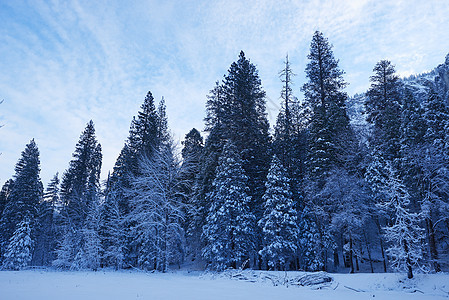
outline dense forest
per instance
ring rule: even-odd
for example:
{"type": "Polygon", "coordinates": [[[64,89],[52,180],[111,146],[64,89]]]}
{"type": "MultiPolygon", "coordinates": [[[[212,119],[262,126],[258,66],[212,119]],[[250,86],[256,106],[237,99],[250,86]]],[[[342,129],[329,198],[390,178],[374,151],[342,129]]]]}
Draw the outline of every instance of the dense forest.
{"type": "Polygon", "coordinates": [[[373,272],[406,271],[411,279],[414,272],[437,272],[449,269],[449,54],[444,63],[431,72],[402,79],[396,73],[394,65],[389,60],[381,60],[374,67],[367,93],[349,97],[345,90],[347,84],[327,38],[317,31],[312,38],[306,71],[306,83],[297,90],[293,89],[294,74],[287,56],[279,74],[283,87],[280,92],[281,108],[272,131],[267,118],[265,93],[255,65],[241,52],[221,81],[217,81],[207,97],[204,136],[195,128],[186,134],[179,154],[170,132],[164,99],[156,103],[151,92],[147,94],[138,114],[132,119],[128,137],[107,180],[100,183],[102,159],[101,145],[96,138],[94,124],[91,120],[80,136],[68,168],[60,177],[57,173],[45,189],[40,178],[39,150],[34,139],[27,145],[15,167],[15,175],[2,186],[0,197],[0,268],[17,270],[31,266],[49,266],[69,270],[109,268],[118,269],[133,268],[162,271],[187,265],[196,268],[220,271],[230,268],[343,272],[373,272]],[[294,95],[300,92],[304,95],[302,100],[294,95]]]}

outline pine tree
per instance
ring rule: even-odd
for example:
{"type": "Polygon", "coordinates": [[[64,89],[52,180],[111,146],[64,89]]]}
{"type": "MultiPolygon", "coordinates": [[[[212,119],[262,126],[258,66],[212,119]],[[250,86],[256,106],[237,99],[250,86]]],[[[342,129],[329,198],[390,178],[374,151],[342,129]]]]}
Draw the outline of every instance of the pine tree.
{"type": "Polygon", "coordinates": [[[30,222],[26,216],[25,220],[21,221],[17,226],[17,228],[10,239],[8,246],[4,255],[4,259],[2,267],[4,269],[19,270],[24,268],[30,265],[32,259],[33,251],[33,243],[30,222]]]}
{"type": "Polygon", "coordinates": [[[397,159],[400,152],[400,131],[402,86],[398,76],[395,73],[395,69],[389,60],[381,60],[375,66],[373,70],[374,74],[370,77],[371,85],[367,93],[368,98],[365,104],[367,114],[368,114],[367,120],[374,125],[374,131],[370,142],[381,151],[385,157],[391,160],[397,159]]]}
{"type": "MultiPolygon", "coordinates": [[[[102,160],[101,145],[96,141],[94,125],[92,121],[90,121],[81,135],[68,169],[63,176],[61,184],[61,200],[63,204],[61,212],[64,221],[63,236],[60,237],[58,255],[56,262],[57,266],[69,266],[73,269],[81,268],[85,268],[86,264],[80,264],[79,261],[85,259],[91,259],[86,252],[86,239],[89,239],[90,235],[86,236],[86,228],[90,228],[93,226],[92,221],[97,220],[89,216],[93,209],[98,207],[100,199],[100,191],[99,180],[102,160]],[[63,253],[64,250],[69,250],[71,253],[63,253]],[[68,258],[68,261],[63,261],[68,258]]],[[[88,263],[88,267],[96,268],[96,265],[88,263]]]]}
{"type": "Polygon", "coordinates": [[[34,139],[27,145],[15,167],[14,184],[5,207],[0,221],[1,249],[5,250],[8,243],[21,222],[27,220],[31,229],[31,238],[35,241],[35,233],[38,209],[38,205],[41,199],[43,189],[39,174],[40,169],[39,151],[34,139]]]}
{"type": "Polygon", "coordinates": [[[253,64],[246,58],[244,53],[241,51],[237,62],[233,63],[223,81],[223,87],[224,97],[229,104],[229,110],[225,119],[226,128],[225,137],[232,140],[241,156],[242,160],[242,165],[248,177],[248,185],[250,189],[250,194],[253,198],[252,208],[259,217],[262,212],[258,208],[261,204],[261,200],[264,190],[264,185],[270,162],[270,157],[268,151],[270,139],[268,134],[269,126],[266,114],[265,99],[265,91],[263,91],[258,72],[253,64]]]}
{"type": "MultiPolygon", "coordinates": [[[[210,208],[210,204],[206,200],[208,193],[213,189],[212,184],[216,174],[216,169],[226,141],[232,140],[241,156],[243,169],[248,177],[249,196],[251,196],[250,208],[258,220],[262,214],[262,197],[265,188],[264,184],[269,167],[270,160],[269,149],[270,139],[268,131],[269,127],[266,111],[265,91],[263,90],[257,69],[245,56],[242,50],[238,60],[231,65],[221,84],[217,83],[208,99],[207,106],[206,131],[210,133],[205,143],[205,147],[201,161],[200,175],[198,180],[199,184],[199,200],[205,204],[206,211],[210,208]]],[[[260,232],[255,233],[257,247],[261,246],[261,235],[259,228],[255,229],[260,232]]],[[[253,254],[253,260],[258,259],[253,254]]]]}
{"type": "Polygon", "coordinates": [[[33,260],[35,265],[49,266],[54,259],[54,252],[56,248],[56,238],[57,232],[56,215],[61,206],[59,195],[59,183],[58,172],[52,179],[48,185],[38,209],[39,229],[38,229],[34,256],[33,260]]]}
{"type": "Polygon", "coordinates": [[[292,198],[292,194],[289,186],[290,180],[287,176],[287,172],[283,167],[279,159],[275,156],[273,159],[267,178],[265,195],[263,195],[264,207],[264,213],[262,218],[258,223],[262,229],[263,235],[264,246],[260,253],[267,260],[269,267],[278,270],[288,270],[295,254],[297,249],[297,212],[295,202],[292,198]]]}
{"type": "MultiPolygon", "coordinates": [[[[129,195],[129,191],[132,187],[132,182],[134,178],[140,176],[140,166],[139,161],[145,158],[150,158],[162,148],[160,147],[170,148],[171,143],[166,112],[165,101],[162,97],[157,110],[152,93],[148,92],[137,116],[133,118],[130,128],[129,136],[117,160],[109,180],[105,198],[111,202],[109,209],[116,220],[112,220],[110,216],[104,216],[105,211],[102,212],[103,218],[108,219],[115,224],[121,224],[123,231],[113,238],[117,244],[108,245],[107,248],[116,249],[114,252],[121,257],[116,251],[123,252],[123,262],[120,257],[120,264],[137,266],[137,250],[132,240],[134,239],[130,230],[133,225],[129,223],[129,214],[131,213],[133,204],[129,195]],[[118,212],[114,209],[118,205],[118,212]],[[122,238],[125,238],[124,244],[122,238]]],[[[109,237],[102,237],[104,242],[109,237]]],[[[106,234],[107,231],[102,230],[106,234]]]]}
{"type": "Polygon", "coordinates": [[[331,175],[337,170],[345,169],[349,171],[353,162],[354,147],[357,143],[349,123],[349,119],[346,110],[346,102],[348,97],[344,90],[346,83],[343,78],[344,73],[338,66],[338,61],[334,57],[331,45],[321,32],[316,31],[313,36],[308,57],[309,61],[306,67],[307,82],[302,87],[305,97],[305,102],[310,112],[310,122],[308,126],[308,143],[307,174],[305,184],[305,205],[319,211],[324,218],[318,218],[316,223],[320,238],[321,258],[323,268],[327,270],[327,258],[329,250],[334,251],[334,265],[338,265],[335,241],[331,236],[330,229],[332,222],[333,206],[327,204],[332,201],[330,195],[322,191],[331,179],[331,175]]]}
{"type": "Polygon", "coordinates": [[[389,161],[380,156],[379,152],[375,152],[371,163],[367,171],[367,178],[377,203],[377,207],[384,216],[391,220],[383,228],[386,240],[390,243],[386,251],[389,256],[393,268],[397,270],[406,270],[409,278],[413,278],[413,268],[422,266],[422,254],[423,230],[420,226],[421,216],[416,213],[410,211],[410,196],[406,188],[399,178],[397,172],[394,170],[389,161]]]}
{"type": "Polygon", "coordinates": [[[10,194],[13,187],[14,181],[13,179],[8,179],[2,187],[1,191],[0,192],[0,219],[4,209],[9,201],[10,194]]]}
{"type": "MultiPolygon", "coordinates": [[[[268,170],[270,157],[268,151],[270,141],[268,132],[269,126],[266,115],[265,96],[258,73],[254,65],[246,57],[242,50],[237,62],[232,63],[230,68],[221,85],[217,84],[211,92],[207,105],[206,130],[213,133],[212,137],[219,140],[212,145],[219,147],[218,151],[213,151],[220,153],[224,145],[224,140],[231,139],[241,154],[243,167],[248,177],[248,182],[253,201],[252,208],[259,210],[257,214],[261,215],[260,205],[264,189],[264,184],[268,170]]],[[[215,155],[215,161],[210,163],[216,166],[217,159],[215,155]]],[[[206,140],[206,153],[209,144],[206,140]]]]}
{"type": "Polygon", "coordinates": [[[184,231],[182,227],[183,213],[184,209],[182,199],[184,195],[180,193],[179,172],[179,165],[173,153],[174,148],[172,143],[169,148],[163,147],[150,158],[143,158],[140,162],[140,174],[131,181],[132,187],[129,191],[133,204],[131,213],[128,218],[133,227],[131,228],[136,250],[137,266],[143,269],[152,270],[157,270],[165,272],[172,263],[180,264],[184,258],[184,231]]]}
{"type": "Polygon", "coordinates": [[[441,269],[439,262],[438,245],[439,240],[441,244],[447,234],[448,228],[443,226],[436,226],[441,220],[448,219],[449,215],[448,205],[449,187],[449,166],[448,162],[449,154],[449,109],[440,96],[431,90],[424,105],[424,120],[426,124],[426,131],[424,135],[424,144],[414,162],[421,167],[420,172],[417,182],[422,200],[422,216],[425,218],[429,248],[429,257],[435,271],[439,272],[441,269]]]}
{"type": "MultiPolygon", "coordinates": [[[[292,93],[292,76],[294,76],[287,55],[284,68],[279,75],[283,85],[281,96],[282,101],[281,108],[277,117],[276,124],[274,128],[274,133],[271,152],[276,155],[287,171],[288,177],[291,179],[290,186],[293,196],[299,203],[302,197],[300,186],[305,174],[305,169],[304,167],[307,149],[306,146],[306,127],[301,120],[303,111],[296,98],[292,93]]],[[[297,205],[298,209],[301,205],[297,205]]]]}
{"type": "Polygon", "coordinates": [[[254,232],[255,220],[254,216],[251,212],[249,206],[251,200],[249,195],[248,180],[242,167],[242,161],[238,153],[237,147],[233,143],[229,141],[226,145],[220,158],[219,163],[211,192],[207,195],[207,199],[211,204],[203,230],[203,236],[206,241],[206,245],[203,251],[203,255],[209,263],[210,268],[217,270],[222,270],[229,267],[233,268],[244,267],[245,262],[250,258],[254,251],[254,232]]]}
{"type": "Polygon", "coordinates": [[[298,226],[298,248],[300,260],[300,265],[304,270],[309,271],[315,271],[322,270],[324,266],[322,259],[320,244],[320,235],[313,215],[310,211],[306,205],[302,211],[300,216],[300,220],[298,226]]]}
{"type": "Polygon", "coordinates": [[[338,61],[334,57],[331,45],[321,32],[316,31],[312,39],[310,48],[309,61],[306,68],[306,73],[308,80],[304,85],[302,89],[304,93],[306,102],[309,106],[312,112],[309,137],[309,168],[312,178],[317,179],[321,188],[324,184],[325,180],[332,168],[344,165],[343,159],[345,146],[349,129],[349,119],[346,113],[345,101],[347,100],[347,95],[343,90],[346,84],[343,78],[344,72],[338,68],[338,61]]]}
{"type": "Polygon", "coordinates": [[[118,192],[111,189],[111,178],[109,175],[106,184],[105,198],[104,202],[100,209],[100,218],[99,233],[101,241],[101,249],[103,250],[102,257],[102,265],[105,267],[113,267],[117,270],[123,268],[124,264],[126,241],[125,217],[121,214],[119,199],[121,199],[116,193],[118,192]]]}
{"type": "Polygon", "coordinates": [[[182,171],[180,175],[181,182],[185,184],[180,188],[185,196],[184,201],[186,211],[185,212],[185,218],[184,227],[188,240],[189,251],[195,256],[200,253],[201,243],[201,235],[202,221],[204,213],[204,207],[201,202],[199,197],[198,176],[200,169],[200,162],[203,149],[203,139],[199,131],[194,128],[187,133],[183,142],[182,157],[182,171]]]}

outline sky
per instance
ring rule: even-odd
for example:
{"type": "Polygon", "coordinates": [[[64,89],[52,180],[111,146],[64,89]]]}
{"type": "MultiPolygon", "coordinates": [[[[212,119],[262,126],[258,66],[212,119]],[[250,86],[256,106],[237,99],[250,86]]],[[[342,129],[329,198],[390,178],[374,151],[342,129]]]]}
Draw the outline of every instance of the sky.
{"type": "Polygon", "coordinates": [[[127,138],[132,117],[137,114],[147,92],[151,91],[158,102],[164,96],[170,127],[176,141],[180,141],[192,127],[203,131],[206,97],[216,81],[221,80],[242,49],[257,69],[267,96],[267,112],[272,124],[276,117],[282,85],[278,77],[287,53],[295,75],[293,92],[300,100],[303,96],[299,89],[306,80],[304,72],[313,31],[320,30],[334,47],[334,53],[349,85],[346,89],[349,95],[366,91],[374,64],[382,59],[390,59],[401,76],[429,71],[444,61],[449,49],[449,0],[355,0],[253,1],[249,0],[149,1],[40,1],[0,0],[0,99],[4,100],[0,108],[0,186],[14,174],[14,167],[27,143],[34,138],[40,150],[42,180],[45,186],[56,172],[63,173],[67,168],[80,135],[89,120],[94,120],[98,140],[103,148],[102,180],[106,178],[127,138]]]}

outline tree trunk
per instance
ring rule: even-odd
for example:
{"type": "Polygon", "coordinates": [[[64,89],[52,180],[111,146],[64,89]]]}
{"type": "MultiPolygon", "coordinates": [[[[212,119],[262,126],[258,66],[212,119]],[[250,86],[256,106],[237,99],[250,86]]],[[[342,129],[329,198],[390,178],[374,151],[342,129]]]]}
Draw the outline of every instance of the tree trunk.
{"type": "Polygon", "coordinates": [[[441,272],[441,268],[438,262],[438,252],[436,247],[435,234],[435,233],[432,220],[428,217],[427,219],[426,217],[426,223],[428,238],[429,245],[430,251],[430,255],[433,267],[435,272],[441,272]]]}
{"type": "Polygon", "coordinates": [[[350,274],[355,273],[353,259],[353,246],[352,235],[350,234],[349,240],[350,250],[349,248],[350,264],[350,274]]]}
{"type": "Polygon", "coordinates": [[[337,270],[339,266],[339,261],[338,250],[336,247],[334,250],[334,268],[337,270]]]}
{"type": "Polygon", "coordinates": [[[365,243],[367,250],[369,261],[370,265],[371,273],[374,273],[373,263],[372,259],[370,246],[368,240],[368,236],[367,238],[366,232],[367,231],[363,230],[364,240],[365,238],[365,243]]]}
{"type": "Polygon", "coordinates": [[[408,278],[411,279],[413,278],[412,264],[411,263],[409,251],[408,243],[405,239],[404,243],[403,248],[404,246],[404,250],[407,256],[406,261],[407,268],[408,272],[408,278]]]}
{"type": "Polygon", "coordinates": [[[382,257],[383,261],[384,272],[386,273],[387,272],[386,259],[384,249],[382,237],[380,222],[379,221],[377,217],[375,220],[378,229],[379,237],[380,244],[382,257]]]}

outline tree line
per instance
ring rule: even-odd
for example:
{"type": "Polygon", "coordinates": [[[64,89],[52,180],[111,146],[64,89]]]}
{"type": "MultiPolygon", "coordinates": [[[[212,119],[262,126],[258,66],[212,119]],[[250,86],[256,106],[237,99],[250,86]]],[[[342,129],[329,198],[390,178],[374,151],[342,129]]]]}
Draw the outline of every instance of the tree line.
{"type": "MultiPolygon", "coordinates": [[[[448,267],[449,243],[449,94],[442,79],[426,87],[424,98],[402,83],[390,61],[381,59],[374,67],[369,89],[363,97],[365,126],[356,128],[349,117],[347,104],[352,100],[344,90],[347,84],[327,38],[317,31],[313,36],[305,72],[308,81],[300,88],[305,97],[300,100],[293,93],[293,72],[287,56],[279,77],[283,84],[280,110],[272,133],[267,119],[265,94],[256,67],[241,53],[221,82],[217,81],[207,97],[205,124],[206,139],[196,128],[187,133],[180,154],[169,131],[164,98],[157,104],[149,91],[138,113],[132,120],[129,133],[114,167],[104,184],[100,184],[101,147],[95,136],[94,123],[90,121],[81,135],[69,166],[60,179],[57,173],[44,191],[39,175],[40,166],[38,149],[34,139],[27,145],[16,165],[14,177],[5,183],[0,194],[0,262],[3,269],[19,269],[29,266],[52,266],[63,269],[134,268],[163,271],[188,261],[207,269],[247,268],[279,270],[374,271],[404,270],[411,279],[415,270],[438,272],[448,267]]],[[[449,70],[449,55],[443,67],[449,70]]]]}

